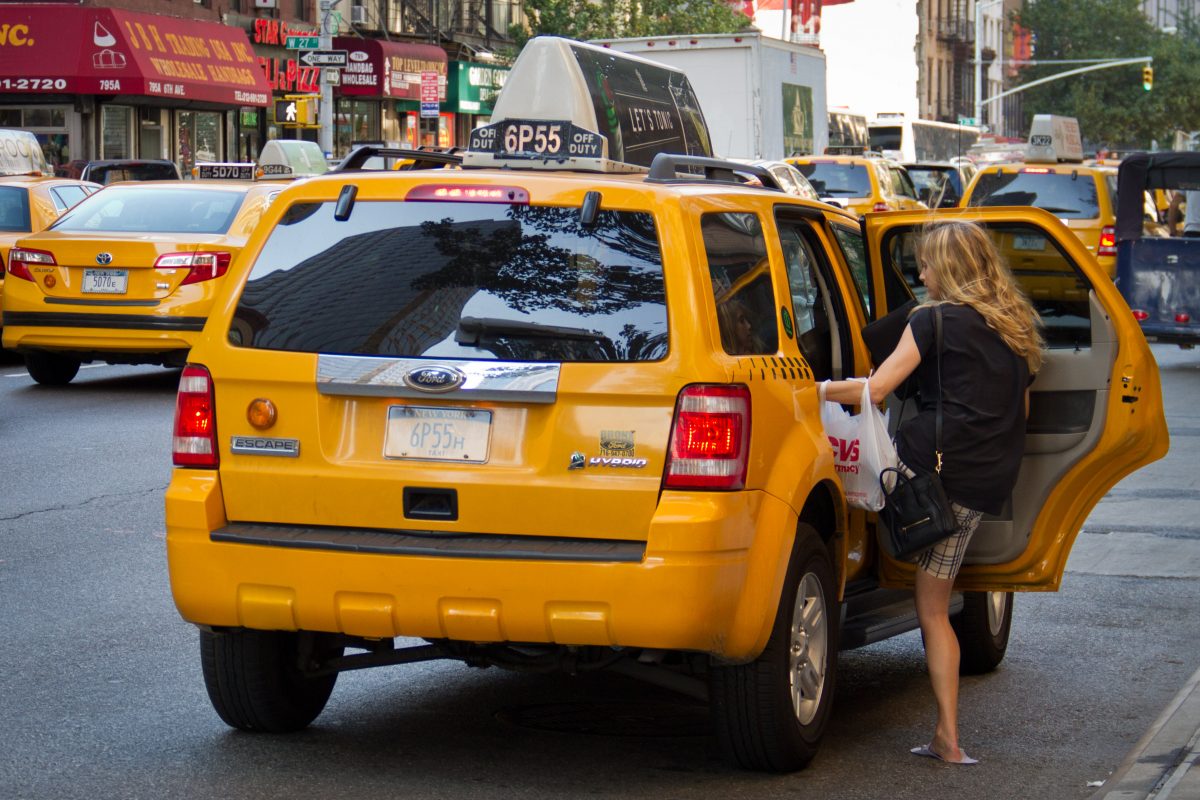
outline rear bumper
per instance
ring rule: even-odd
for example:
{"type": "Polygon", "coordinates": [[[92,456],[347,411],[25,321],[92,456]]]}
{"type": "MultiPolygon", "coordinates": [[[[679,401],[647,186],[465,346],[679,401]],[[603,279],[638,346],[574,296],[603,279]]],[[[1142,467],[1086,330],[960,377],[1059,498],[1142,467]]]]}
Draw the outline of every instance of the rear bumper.
{"type": "Polygon", "coordinates": [[[206,321],[206,317],[99,312],[56,311],[25,311],[9,310],[4,317],[3,346],[15,350],[45,350],[75,353],[100,357],[107,353],[154,353],[190,349],[198,338],[206,321]]]}
{"type": "MultiPolygon", "coordinates": [[[[177,470],[166,495],[167,553],[174,600],[183,617],[196,624],[278,630],[313,630],[383,638],[405,636],[478,642],[521,642],[658,648],[706,652],[731,661],[751,660],[764,648],[775,613],[796,529],[796,515],[787,504],[765,493],[665,493],[653,519],[643,555],[630,557],[630,547],[616,548],[612,559],[596,558],[597,546],[583,542],[583,557],[558,541],[548,542],[542,553],[468,550],[460,553],[426,551],[384,552],[230,540],[230,531],[262,535],[263,526],[229,525],[224,518],[219,479],[213,471],[177,470]]],[[[305,536],[318,529],[268,526],[273,534],[305,536]]]]}
{"type": "Polygon", "coordinates": [[[1148,342],[1176,344],[1195,344],[1200,343],[1200,325],[1183,325],[1142,323],[1141,328],[1148,342]]]}

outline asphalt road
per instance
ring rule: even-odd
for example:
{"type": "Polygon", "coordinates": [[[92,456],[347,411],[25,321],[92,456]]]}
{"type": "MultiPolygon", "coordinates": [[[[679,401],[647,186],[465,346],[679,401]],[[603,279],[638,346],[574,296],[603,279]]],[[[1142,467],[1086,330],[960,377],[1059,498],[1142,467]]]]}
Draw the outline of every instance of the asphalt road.
{"type": "Polygon", "coordinates": [[[948,798],[1086,798],[1111,771],[1200,663],[1200,526],[1193,468],[1200,416],[1189,404],[1200,392],[1200,355],[1159,348],[1173,442],[1169,458],[1125,480],[1094,512],[1076,546],[1062,592],[1018,595],[1010,653],[996,673],[963,681],[962,744],[984,763],[969,769],[913,758],[907,748],[926,741],[933,719],[919,636],[910,634],[842,657],[834,720],[821,752],[808,771],[787,776],[749,774],[729,768],[716,758],[702,705],[614,674],[536,676],[437,662],[344,674],[324,715],[305,733],[282,737],[240,734],[227,729],[211,710],[201,682],[196,632],[177,617],[170,599],[164,560],[162,494],[169,477],[169,431],[177,373],[151,368],[92,367],[62,391],[36,387],[16,361],[0,359],[0,613],[7,625],[0,651],[0,798],[296,798],[723,797],[948,798]]]}

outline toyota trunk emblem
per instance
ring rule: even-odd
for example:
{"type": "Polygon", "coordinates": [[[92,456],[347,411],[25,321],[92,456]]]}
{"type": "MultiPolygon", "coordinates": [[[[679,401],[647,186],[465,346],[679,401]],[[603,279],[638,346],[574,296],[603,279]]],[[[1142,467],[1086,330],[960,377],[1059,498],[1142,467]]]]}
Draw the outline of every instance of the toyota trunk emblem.
{"type": "Polygon", "coordinates": [[[452,391],[460,387],[467,378],[463,372],[453,367],[437,365],[413,367],[404,373],[403,382],[410,388],[420,391],[432,393],[443,393],[452,391]]]}
{"type": "Polygon", "coordinates": [[[102,266],[111,264],[113,259],[111,253],[105,252],[101,252],[96,255],[95,259],[97,264],[102,266]]]}

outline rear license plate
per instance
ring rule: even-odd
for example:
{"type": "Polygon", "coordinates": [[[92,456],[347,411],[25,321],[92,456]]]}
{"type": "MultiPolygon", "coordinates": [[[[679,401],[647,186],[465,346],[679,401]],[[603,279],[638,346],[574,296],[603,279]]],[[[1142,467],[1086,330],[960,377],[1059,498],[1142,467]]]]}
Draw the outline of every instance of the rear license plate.
{"type": "Polygon", "coordinates": [[[384,454],[385,458],[476,463],[484,463],[488,456],[492,411],[476,409],[404,406],[390,406],[388,412],[387,428],[385,433],[384,454]]]}
{"type": "Polygon", "coordinates": [[[1043,251],[1045,248],[1045,237],[1040,234],[1015,234],[1013,246],[1015,250],[1036,251],[1043,251]]]}
{"type": "Polygon", "coordinates": [[[89,293],[123,294],[127,292],[128,271],[121,269],[96,269],[86,268],[84,272],[82,288],[82,292],[89,293]]]}

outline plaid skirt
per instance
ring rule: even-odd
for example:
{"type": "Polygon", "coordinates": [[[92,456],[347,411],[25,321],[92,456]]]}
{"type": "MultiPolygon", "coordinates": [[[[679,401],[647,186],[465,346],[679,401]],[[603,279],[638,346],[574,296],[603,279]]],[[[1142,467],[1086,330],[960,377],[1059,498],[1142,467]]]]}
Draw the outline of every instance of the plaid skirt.
{"type": "MultiPolygon", "coordinates": [[[[914,559],[914,563],[926,572],[937,578],[953,580],[959,572],[969,543],[978,526],[982,516],[982,512],[965,507],[952,501],[951,507],[956,519],[956,531],[952,535],[920,554],[914,559]]],[[[901,462],[898,466],[910,477],[914,475],[913,471],[901,462]]]]}

